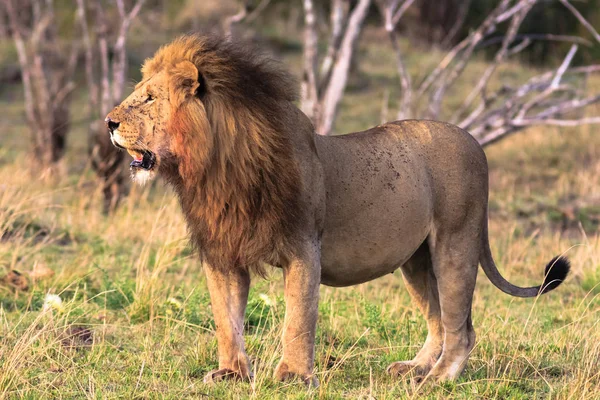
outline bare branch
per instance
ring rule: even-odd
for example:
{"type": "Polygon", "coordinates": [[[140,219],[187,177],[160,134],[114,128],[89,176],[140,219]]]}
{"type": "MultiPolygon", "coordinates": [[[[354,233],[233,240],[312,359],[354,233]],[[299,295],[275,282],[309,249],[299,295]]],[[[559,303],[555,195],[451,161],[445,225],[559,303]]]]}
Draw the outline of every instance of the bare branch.
{"type": "Polygon", "coordinates": [[[124,0],[115,0],[119,13],[121,19],[122,19],[126,18],[126,14],[125,7],[123,1],[124,0]]]}
{"type": "Polygon", "coordinates": [[[583,99],[573,99],[561,102],[555,105],[550,107],[539,113],[533,116],[536,118],[546,118],[546,119],[565,114],[592,104],[596,103],[600,101],[600,95],[594,95],[583,99]]]}
{"type": "Polygon", "coordinates": [[[466,98],[462,105],[452,118],[454,123],[468,108],[476,97],[483,94],[493,74],[499,65],[504,62],[509,52],[509,46],[514,40],[518,32],[518,30],[526,16],[534,4],[529,4],[518,11],[512,19],[508,30],[501,47],[495,56],[494,60],[486,70],[474,88],[466,98]]]}
{"type": "Polygon", "coordinates": [[[107,34],[108,29],[103,8],[100,0],[96,0],[96,11],[98,42],[101,65],[101,93],[100,112],[102,116],[108,113],[112,107],[114,103],[112,96],[112,92],[110,89],[110,80],[109,76],[110,72],[109,61],[109,54],[107,34]]]}
{"type": "Polygon", "coordinates": [[[495,23],[498,24],[503,22],[511,18],[516,14],[529,5],[529,3],[534,3],[538,0],[527,1],[529,0],[518,0],[517,4],[511,8],[497,16],[495,19],[495,23]]]}
{"type": "Polygon", "coordinates": [[[89,100],[90,112],[96,112],[98,108],[99,100],[98,94],[99,90],[98,86],[94,78],[94,64],[93,51],[90,37],[84,0],[77,0],[77,15],[80,26],[81,25],[85,56],[85,67],[86,79],[89,90],[89,100]]]}
{"type": "Polygon", "coordinates": [[[322,63],[320,73],[321,79],[319,85],[321,91],[324,88],[328,85],[331,74],[331,70],[337,55],[347,19],[348,10],[347,7],[348,3],[343,0],[332,0],[330,17],[331,27],[331,33],[327,51],[322,63]]]}
{"type": "Polygon", "coordinates": [[[255,9],[250,12],[250,0],[244,0],[241,5],[240,10],[235,14],[225,18],[223,22],[223,30],[226,37],[230,40],[233,36],[233,26],[239,24],[243,21],[247,23],[253,22],[267,6],[271,0],[263,0],[257,5],[255,9]]]}
{"type": "MultiPolygon", "coordinates": [[[[514,36],[514,40],[524,40],[549,41],[566,42],[584,45],[587,46],[591,46],[592,44],[590,41],[578,36],[565,35],[545,34],[518,34],[514,36]]],[[[487,47],[491,45],[503,42],[506,38],[503,36],[496,36],[498,37],[493,37],[482,42],[478,48],[479,49],[487,47]]]]}
{"type": "MultiPolygon", "coordinates": [[[[496,29],[497,21],[496,14],[502,11],[502,9],[508,5],[508,1],[503,1],[490,15],[471,37],[470,43],[459,56],[454,68],[450,70],[440,82],[437,88],[432,94],[430,102],[430,116],[436,119],[439,115],[442,99],[447,89],[453,85],[457,78],[461,75],[470,59],[475,48],[484,38],[487,35],[496,29]]],[[[503,43],[502,49],[497,53],[495,63],[496,64],[503,60],[509,45],[526,15],[533,5],[534,0],[521,0],[519,4],[523,4],[515,15],[512,20],[507,37],[503,43]]],[[[485,85],[489,77],[484,76],[480,83],[482,86],[476,89],[481,90],[485,85]]],[[[492,74],[496,67],[492,67],[489,73],[492,74]]],[[[473,100],[468,98],[469,103],[473,100]]]]}
{"type": "Polygon", "coordinates": [[[381,0],[377,2],[380,13],[384,20],[384,25],[396,56],[396,63],[398,75],[400,80],[401,90],[400,106],[397,115],[397,119],[403,119],[411,115],[412,95],[412,82],[404,64],[403,57],[396,33],[396,26],[400,18],[404,13],[414,2],[414,0],[403,0],[398,10],[394,10],[399,4],[398,0],[388,2],[381,0]]]}
{"type": "Polygon", "coordinates": [[[576,67],[569,70],[570,75],[571,74],[588,74],[593,73],[600,72],[600,64],[595,64],[597,65],[591,65],[579,67],[576,67]]]}
{"type": "Polygon", "coordinates": [[[529,38],[525,38],[517,45],[516,45],[509,50],[507,56],[509,57],[518,53],[522,51],[529,46],[532,42],[533,41],[529,38]]]}
{"type": "MultiPolygon", "coordinates": [[[[123,17],[122,18],[118,36],[113,49],[114,53],[113,68],[113,73],[112,92],[113,99],[121,99],[125,81],[127,70],[127,58],[125,46],[131,22],[135,19],[146,0],[137,0],[130,12],[123,17]]],[[[125,14],[124,7],[121,0],[116,0],[117,4],[120,8],[123,7],[123,14],[125,14]]]]}
{"type": "Polygon", "coordinates": [[[414,2],[414,0],[404,0],[398,9],[394,12],[393,17],[391,21],[393,25],[394,26],[398,26],[397,25],[401,18],[408,9],[414,2]]]}
{"type": "Polygon", "coordinates": [[[233,25],[238,23],[242,21],[247,17],[248,13],[249,1],[248,0],[244,1],[243,0],[240,10],[235,14],[226,18],[225,19],[223,25],[224,32],[226,36],[230,38],[232,35],[233,25]]]}
{"type": "Polygon", "coordinates": [[[305,23],[304,32],[303,75],[301,91],[302,91],[302,100],[301,109],[308,117],[314,120],[316,116],[316,112],[318,103],[317,80],[317,59],[318,55],[317,44],[316,18],[313,1],[311,0],[303,0],[305,23]]]}
{"type": "Polygon", "coordinates": [[[561,3],[571,12],[588,31],[592,34],[596,41],[600,42],[600,35],[586,19],[582,15],[574,6],[570,4],[568,0],[560,0],[561,3]]]}
{"type": "Polygon", "coordinates": [[[600,124],[600,117],[590,117],[586,118],[574,119],[569,120],[565,119],[536,119],[532,118],[524,120],[516,120],[512,122],[516,126],[523,127],[542,124],[545,125],[550,125],[566,127],[571,127],[590,124],[600,124]]]}
{"type": "MultiPolygon", "coordinates": [[[[577,119],[563,118],[566,114],[581,110],[590,105],[600,102],[600,95],[596,94],[582,99],[571,97],[577,95],[577,90],[570,85],[553,85],[554,78],[558,75],[555,71],[532,78],[518,89],[507,89],[499,101],[500,107],[488,109],[487,113],[481,113],[475,118],[460,124],[464,128],[468,128],[472,135],[483,145],[491,144],[505,136],[532,125],[548,125],[571,126],[593,123],[597,123],[598,117],[584,117],[577,119]],[[534,90],[540,92],[528,100],[523,99],[534,90]],[[557,96],[560,92],[568,96],[557,96]],[[530,114],[533,109],[539,111],[530,114]]],[[[594,70],[599,71],[598,66],[589,66],[593,68],[584,67],[575,72],[581,72],[594,70]]],[[[570,57],[566,57],[563,66],[570,57]]]]}
{"type": "MultiPolygon", "coordinates": [[[[466,38],[450,50],[434,70],[423,81],[418,88],[416,97],[419,98],[430,88],[433,83],[437,81],[441,74],[444,73],[458,55],[463,54],[461,57],[463,66],[470,57],[474,48],[484,37],[491,30],[495,27],[498,14],[502,13],[510,5],[510,0],[502,0],[500,4],[494,9],[481,25],[466,38]]],[[[459,67],[455,71],[460,71],[463,69],[459,67]]]]}
{"type": "Polygon", "coordinates": [[[359,0],[358,4],[354,8],[350,16],[347,27],[342,40],[339,55],[332,69],[332,79],[324,94],[317,127],[317,132],[323,135],[327,135],[331,132],[338,105],[344,91],[353,54],[355,45],[362,27],[362,25],[372,0],[359,0]]]}
{"type": "Polygon", "coordinates": [[[402,90],[401,95],[400,106],[397,115],[397,119],[402,119],[410,117],[412,113],[411,109],[412,103],[412,84],[410,76],[407,71],[405,66],[404,66],[402,54],[395,31],[388,32],[392,46],[396,55],[396,60],[397,70],[400,80],[402,90]]]}
{"type": "Polygon", "coordinates": [[[555,75],[551,83],[550,88],[553,89],[557,88],[564,74],[568,68],[571,63],[574,56],[578,49],[578,45],[573,45],[570,49],[567,55],[563,61],[561,65],[557,70],[555,75]]]}

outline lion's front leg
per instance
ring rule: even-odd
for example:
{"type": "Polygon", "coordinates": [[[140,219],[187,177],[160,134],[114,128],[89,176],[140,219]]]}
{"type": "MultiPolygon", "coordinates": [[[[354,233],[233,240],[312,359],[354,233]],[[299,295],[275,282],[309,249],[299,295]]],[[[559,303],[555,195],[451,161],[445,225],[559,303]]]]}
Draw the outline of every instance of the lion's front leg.
{"type": "Polygon", "coordinates": [[[275,371],[275,378],[282,381],[294,378],[299,378],[307,384],[314,387],[318,386],[318,381],[313,374],[315,337],[318,312],[318,306],[320,279],[320,243],[315,240],[305,247],[307,247],[300,256],[294,258],[288,265],[283,268],[285,289],[286,310],[282,336],[283,348],[283,356],[275,371]]]}
{"type": "Polygon", "coordinates": [[[206,275],[216,327],[216,332],[218,344],[219,364],[219,369],[209,372],[204,379],[204,383],[211,383],[224,379],[251,379],[252,375],[251,365],[245,351],[243,335],[245,310],[247,302],[250,283],[250,278],[248,272],[240,270],[222,271],[205,264],[204,268],[206,275]]]}

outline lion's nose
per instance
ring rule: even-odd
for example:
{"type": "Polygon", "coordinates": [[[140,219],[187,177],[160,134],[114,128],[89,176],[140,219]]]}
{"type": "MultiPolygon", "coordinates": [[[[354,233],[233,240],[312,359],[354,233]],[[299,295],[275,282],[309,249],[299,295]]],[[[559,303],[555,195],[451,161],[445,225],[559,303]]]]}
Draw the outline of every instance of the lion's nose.
{"type": "Polygon", "coordinates": [[[108,116],[105,120],[106,123],[108,128],[111,133],[118,129],[120,122],[114,121],[109,117],[108,116]]]}

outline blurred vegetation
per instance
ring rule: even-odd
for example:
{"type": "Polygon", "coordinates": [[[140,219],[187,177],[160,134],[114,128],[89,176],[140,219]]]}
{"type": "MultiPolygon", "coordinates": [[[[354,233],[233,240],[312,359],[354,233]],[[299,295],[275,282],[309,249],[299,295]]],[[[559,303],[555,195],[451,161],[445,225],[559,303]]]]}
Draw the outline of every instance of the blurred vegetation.
{"type": "MultiPolygon", "coordinates": [[[[147,0],[137,25],[139,35],[143,33],[144,44],[155,45],[175,35],[194,30],[209,30],[218,27],[225,17],[236,13],[240,8],[240,0],[147,0]]],[[[411,41],[422,46],[436,46],[454,26],[462,4],[468,1],[467,13],[463,23],[451,43],[456,43],[468,35],[470,29],[480,23],[498,3],[498,0],[418,0],[410,10],[408,16],[402,20],[402,30],[411,41]]],[[[536,5],[523,24],[522,33],[553,33],[559,35],[578,35],[585,38],[591,38],[589,34],[565,8],[559,1],[547,1],[536,5]]],[[[285,32],[287,36],[294,36],[301,28],[303,14],[301,1],[271,0],[266,8],[254,21],[252,28],[266,35],[285,32]]],[[[538,41],[525,52],[527,61],[538,64],[564,57],[568,44],[546,41],[538,41]]],[[[73,15],[75,8],[70,0],[55,1],[59,25],[59,30],[64,38],[71,38],[75,27],[73,15]]],[[[573,1],[574,5],[593,26],[600,27],[600,0],[573,1]]],[[[323,33],[327,32],[327,21],[330,4],[328,0],[318,0],[314,2],[317,7],[323,33]]],[[[590,48],[581,52],[578,60],[588,62],[599,58],[598,48],[590,48]]],[[[368,25],[375,27],[381,25],[380,15],[373,4],[369,14],[368,25]]],[[[7,51],[0,52],[0,66],[10,59],[16,61],[15,54],[9,51],[7,45],[7,51]]],[[[109,17],[117,12],[111,0],[103,0],[109,17]]],[[[259,5],[261,0],[251,0],[250,9],[259,5]]],[[[0,7],[0,24],[7,24],[0,7]]],[[[132,0],[125,1],[127,10],[134,4],[132,0]]],[[[6,28],[0,31],[0,39],[6,39],[1,36],[7,33],[6,28]]],[[[501,29],[496,35],[501,36],[505,33],[501,29]]]]}
{"type": "MultiPolygon", "coordinates": [[[[524,34],[551,33],[558,35],[570,35],[583,37],[593,41],[591,35],[563,5],[557,1],[547,1],[536,4],[524,21],[520,33],[524,34]]],[[[533,42],[523,54],[523,61],[538,65],[562,59],[567,52],[571,44],[560,42],[539,40],[533,42]]],[[[461,30],[461,36],[468,34],[470,27],[480,23],[498,3],[496,0],[472,0],[465,21],[461,30]]],[[[592,26],[600,27],[600,0],[573,1],[573,4],[592,26]]],[[[600,46],[595,46],[583,47],[575,59],[575,63],[593,63],[600,59],[600,46]]],[[[495,34],[502,36],[505,32],[507,26],[495,34]]],[[[427,2],[436,0],[423,0],[427,2]]]]}

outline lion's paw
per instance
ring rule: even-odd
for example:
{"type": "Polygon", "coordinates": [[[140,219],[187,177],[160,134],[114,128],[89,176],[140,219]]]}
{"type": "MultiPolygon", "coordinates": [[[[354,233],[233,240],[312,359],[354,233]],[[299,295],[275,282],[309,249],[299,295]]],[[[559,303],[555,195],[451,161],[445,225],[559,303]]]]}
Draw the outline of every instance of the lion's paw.
{"type": "Polygon", "coordinates": [[[248,380],[252,378],[248,375],[244,375],[240,372],[225,368],[222,369],[214,370],[206,374],[203,380],[204,384],[214,384],[223,380],[248,380]]]}
{"type": "Polygon", "coordinates": [[[275,371],[274,376],[276,380],[283,382],[295,380],[299,380],[309,387],[313,388],[317,388],[319,386],[319,382],[317,378],[311,373],[304,373],[304,374],[291,371],[288,366],[285,362],[280,362],[275,371]]]}
{"type": "Polygon", "coordinates": [[[391,364],[386,369],[387,373],[394,377],[401,377],[409,374],[414,376],[415,382],[419,382],[426,376],[430,369],[417,364],[413,361],[399,361],[391,364]]]}

